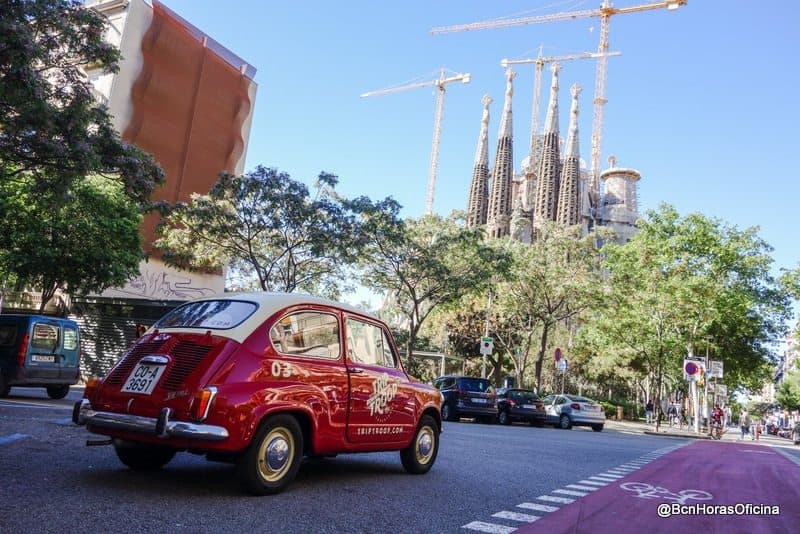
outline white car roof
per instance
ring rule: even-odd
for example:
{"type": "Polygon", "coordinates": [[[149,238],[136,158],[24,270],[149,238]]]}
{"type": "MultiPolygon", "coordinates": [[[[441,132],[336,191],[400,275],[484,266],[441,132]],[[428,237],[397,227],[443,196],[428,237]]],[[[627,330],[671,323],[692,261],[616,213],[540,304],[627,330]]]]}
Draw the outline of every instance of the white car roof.
{"type": "Polygon", "coordinates": [[[258,308],[253,314],[240,324],[233,328],[228,329],[198,328],[161,328],[162,331],[195,333],[213,330],[214,334],[229,338],[241,343],[262,323],[270,316],[286,308],[300,305],[311,304],[332,307],[378,320],[371,314],[348,304],[307,294],[295,293],[253,292],[230,292],[217,295],[208,296],[190,301],[185,304],[207,301],[225,300],[248,301],[257,304],[258,308]]]}

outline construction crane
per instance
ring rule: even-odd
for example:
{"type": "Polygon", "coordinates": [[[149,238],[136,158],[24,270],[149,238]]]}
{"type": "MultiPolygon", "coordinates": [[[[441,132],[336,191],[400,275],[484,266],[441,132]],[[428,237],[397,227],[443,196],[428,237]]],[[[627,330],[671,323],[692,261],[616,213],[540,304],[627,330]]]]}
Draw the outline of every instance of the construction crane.
{"type": "Polygon", "coordinates": [[[432,147],[428,178],[426,201],[426,215],[433,214],[433,206],[436,178],[437,180],[441,129],[444,105],[445,85],[454,82],[470,83],[470,73],[453,73],[448,77],[446,70],[442,68],[438,79],[393,87],[362,93],[361,98],[366,97],[383,95],[417,88],[433,86],[437,89],[437,94],[433,131],[432,147]]]}
{"type": "Polygon", "coordinates": [[[609,25],[611,16],[665,8],[669,10],[674,10],[687,4],[687,0],[667,0],[634,6],[616,8],[611,5],[610,0],[602,0],[601,8],[527,17],[510,18],[433,28],[430,32],[435,35],[446,33],[511,27],[522,25],[545,23],[591,17],[599,17],[601,21],[595,84],[595,94],[593,104],[590,195],[594,209],[598,206],[599,196],[599,165],[601,148],[604,108],[606,103],[605,90],[607,74],[607,63],[609,44],[609,25]]]}
{"type": "MultiPolygon", "coordinates": [[[[540,45],[537,58],[520,59],[516,60],[505,59],[501,60],[500,65],[504,68],[516,64],[528,64],[532,63],[535,64],[531,126],[529,165],[533,165],[536,160],[535,156],[536,146],[536,137],[538,134],[538,122],[540,105],[541,85],[541,77],[543,68],[546,63],[559,62],[582,59],[591,59],[598,58],[601,54],[589,52],[578,54],[544,57],[542,55],[542,48],[540,45]]],[[[609,52],[605,55],[612,56],[620,56],[621,52],[609,52]]]]}

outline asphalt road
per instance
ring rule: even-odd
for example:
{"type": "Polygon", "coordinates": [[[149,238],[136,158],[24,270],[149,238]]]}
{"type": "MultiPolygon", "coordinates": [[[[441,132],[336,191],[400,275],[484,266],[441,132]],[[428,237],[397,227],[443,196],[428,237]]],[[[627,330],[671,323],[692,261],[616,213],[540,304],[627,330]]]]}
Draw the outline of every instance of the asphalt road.
{"type": "Polygon", "coordinates": [[[499,519],[496,515],[545,494],[650,454],[684,445],[688,440],[606,429],[602,434],[579,428],[568,431],[519,425],[505,427],[465,422],[446,424],[436,465],[427,475],[406,475],[397,453],[341,455],[333,459],[305,461],[295,482],[280,496],[254,497],[242,494],[231,465],[207,462],[203,457],[182,453],[160,471],[147,473],[130,472],[119,463],[111,447],[87,447],[85,443],[90,434],[70,422],[72,402],[81,396],[78,391],[61,401],[50,401],[42,391],[15,387],[10,398],[0,400],[0,468],[5,498],[0,499],[0,533],[58,532],[90,528],[110,532],[394,532],[466,532],[463,527],[483,523],[516,526],[523,524],[518,519],[499,519]]]}

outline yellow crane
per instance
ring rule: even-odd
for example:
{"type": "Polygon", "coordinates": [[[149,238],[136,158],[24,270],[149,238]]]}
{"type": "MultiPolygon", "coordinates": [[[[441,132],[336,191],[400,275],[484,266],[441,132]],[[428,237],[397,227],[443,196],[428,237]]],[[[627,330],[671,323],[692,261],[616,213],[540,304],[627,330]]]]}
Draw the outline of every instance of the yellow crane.
{"type": "MultiPolygon", "coordinates": [[[[533,101],[532,107],[529,161],[529,165],[533,165],[536,161],[535,153],[536,149],[536,137],[538,134],[538,122],[540,105],[541,85],[541,77],[544,65],[548,63],[559,62],[582,59],[593,59],[598,58],[600,54],[591,52],[576,54],[542,57],[542,48],[540,45],[538,55],[536,58],[519,59],[515,60],[507,59],[502,59],[500,65],[504,68],[516,64],[529,64],[533,63],[535,67],[534,74],[533,101]]],[[[620,56],[621,52],[608,52],[607,56],[620,56]]]]}
{"type": "Polygon", "coordinates": [[[536,16],[509,18],[432,28],[431,33],[435,35],[447,33],[511,27],[522,25],[545,23],[592,17],[599,17],[601,21],[595,84],[595,94],[593,104],[590,195],[595,209],[599,200],[599,165],[601,148],[604,107],[606,103],[605,90],[607,74],[607,63],[609,44],[609,30],[610,18],[615,15],[634,13],[664,8],[674,10],[687,4],[687,0],[667,0],[632,6],[617,8],[612,6],[610,0],[603,0],[600,8],[536,16]]]}
{"type": "Polygon", "coordinates": [[[437,89],[437,94],[434,122],[432,146],[426,197],[426,214],[432,214],[436,179],[437,179],[440,142],[441,136],[441,128],[444,106],[445,84],[459,81],[466,84],[470,82],[471,75],[467,73],[453,73],[449,77],[446,70],[442,68],[437,79],[381,89],[360,94],[361,98],[388,94],[417,88],[433,86],[437,89]]]}

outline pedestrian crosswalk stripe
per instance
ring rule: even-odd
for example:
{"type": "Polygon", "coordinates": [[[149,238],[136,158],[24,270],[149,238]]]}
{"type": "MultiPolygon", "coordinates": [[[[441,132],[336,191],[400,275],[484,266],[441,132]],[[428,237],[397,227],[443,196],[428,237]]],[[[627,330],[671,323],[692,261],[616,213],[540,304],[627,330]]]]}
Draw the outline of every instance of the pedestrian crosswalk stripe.
{"type": "Polygon", "coordinates": [[[606,486],[611,481],[604,481],[586,480],[582,480],[577,483],[581,484],[585,484],[599,486],[606,486]]]}
{"type": "Polygon", "coordinates": [[[585,492],[580,492],[571,490],[557,489],[552,491],[554,492],[552,493],[581,497],[585,496],[588,494],[585,492]]]}
{"type": "Polygon", "coordinates": [[[618,479],[616,478],[608,477],[604,475],[601,475],[597,476],[592,476],[588,478],[591,480],[596,480],[605,482],[609,483],[614,482],[618,479]]]}
{"type": "Polygon", "coordinates": [[[624,476],[606,472],[607,473],[602,473],[597,476],[601,477],[610,478],[615,480],[617,479],[624,478],[624,476]]]}
{"type": "Polygon", "coordinates": [[[592,487],[584,485],[572,484],[570,484],[565,487],[568,488],[586,491],[595,491],[600,488],[596,487],[592,487]]]}
{"type": "Polygon", "coordinates": [[[548,495],[543,495],[536,498],[540,500],[548,502],[553,502],[565,504],[569,504],[575,501],[575,499],[571,499],[563,497],[552,496],[548,495]]]}
{"type": "Polygon", "coordinates": [[[483,522],[475,521],[461,527],[464,529],[472,530],[492,534],[509,534],[515,531],[517,528],[483,522]]]}
{"type": "Polygon", "coordinates": [[[536,521],[542,517],[534,515],[508,511],[502,511],[492,515],[492,517],[511,520],[526,523],[530,523],[536,521]]]}
{"type": "Polygon", "coordinates": [[[522,503],[516,506],[520,508],[546,512],[552,512],[557,511],[560,507],[534,503],[522,503]]]}

